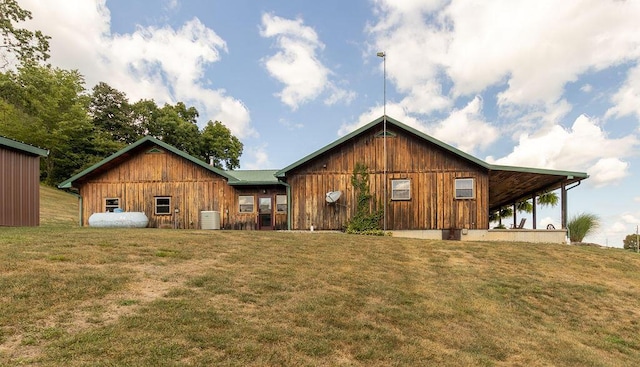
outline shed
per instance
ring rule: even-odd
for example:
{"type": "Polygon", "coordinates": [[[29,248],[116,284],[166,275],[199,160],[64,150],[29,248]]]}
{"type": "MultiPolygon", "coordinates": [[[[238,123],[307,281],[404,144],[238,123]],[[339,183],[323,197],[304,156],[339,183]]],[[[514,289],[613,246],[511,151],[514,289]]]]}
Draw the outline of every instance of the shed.
{"type": "Polygon", "coordinates": [[[39,226],[40,193],[40,157],[48,156],[48,150],[39,148],[4,137],[0,136],[0,204],[0,226],[39,226]]]}

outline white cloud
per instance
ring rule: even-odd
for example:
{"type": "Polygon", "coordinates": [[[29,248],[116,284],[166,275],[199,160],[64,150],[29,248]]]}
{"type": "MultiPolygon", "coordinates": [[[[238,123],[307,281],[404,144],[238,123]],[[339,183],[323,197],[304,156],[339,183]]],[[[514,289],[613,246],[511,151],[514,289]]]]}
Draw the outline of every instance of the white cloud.
{"type": "MultiPolygon", "coordinates": [[[[407,125],[434,137],[467,152],[471,152],[479,148],[484,148],[491,144],[499,135],[497,129],[484,120],[482,116],[482,101],[481,97],[476,97],[464,107],[458,110],[453,110],[449,116],[438,124],[430,125],[422,121],[409,112],[411,108],[407,108],[405,103],[388,103],[386,107],[387,115],[407,125]]],[[[383,106],[375,106],[359,116],[358,120],[350,124],[343,124],[340,128],[338,135],[343,136],[356,129],[367,124],[383,115],[383,106]]]]}
{"type": "Polygon", "coordinates": [[[587,83],[588,84],[584,84],[580,89],[581,91],[585,93],[589,93],[593,90],[593,86],[592,85],[587,83]]]}
{"type": "Polygon", "coordinates": [[[540,131],[536,134],[522,134],[517,145],[509,155],[497,160],[492,157],[486,159],[491,163],[568,170],[585,171],[590,174],[590,182],[594,182],[597,187],[617,182],[628,174],[629,165],[619,158],[631,156],[639,142],[636,136],[631,135],[616,139],[608,138],[605,132],[595,122],[585,115],[581,115],[575,121],[570,130],[558,125],[540,131]]]}
{"type": "Polygon", "coordinates": [[[326,88],[330,71],[318,59],[316,53],[326,46],[319,40],[316,32],[311,27],[305,26],[302,19],[290,20],[270,14],[263,14],[260,35],[267,38],[275,37],[277,46],[280,50],[275,54],[265,59],[264,64],[270,75],[285,85],[284,89],[278,94],[282,102],[295,110],[299,105],[314,99],[326,88]]]}
{"type": "Polygon", "coordinates": [[[357,94],[353,91],[346,90],[338,87],[333,84],[334,83],[329,83],[328,88],[332,93],[324,100],[325,105],[330,106],[341,102],[348,105],[355,99],[357,94]]]}
{"type": "MultiPolygon", "coordinates": [[[[159,104],[181,102],[197,107],[201,116],[200,125],[212,120],[222,121],[239,138],[257,134],[250,124],[250,113],[241,101],[226,94],[224,90],[205,87],[204,75],[205,67],[220,60],[220,52],[227,52],[226,42],[196,18],[184,23],[178,30],[171,27],[139,27],[131,34],[111,34],[110,13],[104,0],[86,1],[81,0],[49,1],[22,0],[20,5],[33,12],[33,21],[28,23],[51,37],[52,63],[63,68],[77,69],[85,76],[88,88],[102,81],[126,93],[130,100],[153,99],[159,104]]],[[[178,2],[170,1],[164,4],[170,6],[179,6],[178,2]]]]}
{"type": "Polygon", "coordinates": [[[606,112],[606,117],[621,117],[635,114],[640,120],[640,64],[628,71],[627,78],[625,82],[615,94],[611,98],[611,102],[615,105],[606,112]]]}
{"type": "MultiPolygon", "coordinates": [[[[340,127],[337,134],[339,136],[343,136],[383,116],[384,106],[381,105],[372,107],[360,115],[357,120],[351,123],[343,123],[340,127]]],[[[408,114],[405,108],[400,103],[387,103],[386,108],[386,115],[394,119],[400,121],[404,124],[415,128],[424,131],[425,129],[424,125],[421,123],[414,117],[408,114]]]]}
{"type": "Polygon", "coordinates": [[[243,165],[242,169],[254,170],[261,169],[267,169],[271,168],[271,163],[268,156],[267,151],[266,153],[267,147],[266,143],[261,145],[249,147],[245,151],[245,157],[243,157],[243,162],[246,158],[250,160],[243,165]]]}
{"type": "Polygon", "coordinates": [[[483,119],[482,112],[482,98],[476,97],[463,108],[458,110],[454,110],[450,115],[431,130],[434,137],[447,143],[453,145],[466,152],[472,152],[479,148],[485,148],[493,143],[499,135],[498,130],[483,119]]]}
{"type": "Polygon", "coordinates": [[[621,220],[628,224],[636,224],[640,223],[640,217],[629,213],[625,213],[620,216],[621,220]]]}
{"type": "Polygon", "coordinates": [[[624,162],[617,158],[601,158],[587,170],[591,176],[591,181],[596,187],[600,187],[619,182],[628,175],[628,171],[629,163],[624,162]]]}
{"type": "MultiPolygon", "coordinates": [[[[378,0],[374,2],[377,21],[366,29],[374,38],[371,50],[385,51],[387,55],[387,73],[399,92],[407,94],[409,100],[425,100],[424,94],[436,101],[433,105],[409,103],[409,112],[425,114],[448,108],[459,96],[471,96],[485,91],[491,87],[498,88],[498,106],[501,113],[506,113],[512,121],[535,114],[545,115],[571,105],[562,100],[565,86],[586,73],[602,70],[627,62],[640,59],[640,29],[637,25],[640,2],[585,0],[568,1],[542,0],[529,2],[506,0],[471,2],[459,0],[445,1],[408,1],[378,0]]],[[[610,113],[619,114],[638,113],[640,76],[633,74],[614,100],[616,106],[610,113]]]]}

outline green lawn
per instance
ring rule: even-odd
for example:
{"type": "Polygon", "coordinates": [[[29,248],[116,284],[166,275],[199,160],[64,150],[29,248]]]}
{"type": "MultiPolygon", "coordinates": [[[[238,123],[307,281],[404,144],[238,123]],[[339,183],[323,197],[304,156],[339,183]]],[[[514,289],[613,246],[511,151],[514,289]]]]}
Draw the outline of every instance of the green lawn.
{"type": "Polygon", "coordinates": [[[63,221],[53,221],[38,228],[0,228],[0,365],[83,366],[283,366],[420,366],[509,365],[532,366],[640,366],[640,255],[622,250],[560,245],[426,241],[385,237],[368,237],[331,233],[305,233],[78,228],[63,221]]]}

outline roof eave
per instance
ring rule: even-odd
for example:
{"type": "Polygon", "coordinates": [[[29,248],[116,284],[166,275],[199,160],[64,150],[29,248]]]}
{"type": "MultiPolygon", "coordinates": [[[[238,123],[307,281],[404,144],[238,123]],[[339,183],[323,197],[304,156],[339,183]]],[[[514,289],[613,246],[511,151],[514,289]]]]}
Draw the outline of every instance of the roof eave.
{"type": "Polygon", "coordinates": [[[43,157],[47,157],[49,154],[48,150],[37,147],[21,142],[11,139],[0,136],[0,144],[10,148],[18,150],[27,153],[43,157]]]}

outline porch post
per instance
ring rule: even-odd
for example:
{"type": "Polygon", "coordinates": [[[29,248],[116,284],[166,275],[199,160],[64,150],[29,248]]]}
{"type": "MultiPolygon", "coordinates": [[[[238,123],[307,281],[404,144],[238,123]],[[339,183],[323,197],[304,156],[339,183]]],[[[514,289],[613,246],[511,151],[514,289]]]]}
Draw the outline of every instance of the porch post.
{"type": "Polygon", "coordinates": [[[513,208],[513,224],[512,228],[517,228],[517,210],[517,205],[514,201],[513,208]]]}
{"type": "Polygon", "coordinates": [[[536,195],[534,194],[532,198],[532,206],[533,204],[532,213],[532,221],[533,221],[532,225],[532,229],[536,230],[536,225],[537,221],[536,216],[537,218],[536,205],[536,195]]]}
{"type": "Polygon", "coordinates": [[[561,188],[561,225],[562,229],[566,229],[567,223],[567,192],[565,183],[562,183],[561,188]]]}

